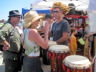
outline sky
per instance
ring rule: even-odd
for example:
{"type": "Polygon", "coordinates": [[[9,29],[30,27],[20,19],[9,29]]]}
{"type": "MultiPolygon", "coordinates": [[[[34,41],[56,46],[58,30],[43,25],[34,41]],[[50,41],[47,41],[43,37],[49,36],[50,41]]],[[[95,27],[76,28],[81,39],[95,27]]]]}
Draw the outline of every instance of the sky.
{"type": "Polygon", "coordinates": [[[21,14],[22,12],[22,8],[26,8],[30,9],[30,4],[34,1],[32,0],[0,0],[0,20],[4,19],[7,20],[8,19],[9,11],[14,10],[19,10],[21,14]]]}
{"type": "MultiPolygon", "coordinates": [[[[4,0],[0,0],[0,20],[4,19],[7,20],[8,19],[9,11],[14,10],[19,10],[20,12],[21,14],[22,12],[22,8],[25,8],[30,9],[30,6],[32,2],[33,4],[36,0],[4,0]]],[[[38,1],[43,1],[41,0],[37,0],[38,1]]],[[[86,1],[87,1],[88,0],[86,0],[86,1]]]]}

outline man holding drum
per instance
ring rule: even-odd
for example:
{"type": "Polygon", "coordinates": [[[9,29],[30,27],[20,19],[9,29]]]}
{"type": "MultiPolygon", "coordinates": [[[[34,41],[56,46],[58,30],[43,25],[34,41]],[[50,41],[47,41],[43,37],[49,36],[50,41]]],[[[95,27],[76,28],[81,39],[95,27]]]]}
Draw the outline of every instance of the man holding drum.
{"type": "Polygon", "coordinates": [[[67,20],[66,22],[65,18],[64,20],[62,16],[68,13],[69,11],[69,7],[65,6],[67,5],[61,4],[61,2],[56,2],[53,4],[52,11],[52,12],[56,21],[53,23],[52,29],[50,33],[49,34],[52,38],[53,36],[53,41],[56,41],[58,43],[56,44],[68,45],[68,36],[69,28],[69,24],[67,20]]]}

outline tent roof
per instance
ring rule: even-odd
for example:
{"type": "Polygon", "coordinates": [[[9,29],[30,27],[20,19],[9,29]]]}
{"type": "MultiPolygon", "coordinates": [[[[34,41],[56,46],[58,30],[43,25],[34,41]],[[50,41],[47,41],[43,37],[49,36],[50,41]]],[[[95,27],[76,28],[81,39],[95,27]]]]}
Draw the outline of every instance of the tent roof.
{"type": "MultiPolygon", "coordinates": [[[[30,8],[33,10],[36,10],[39,14],[42,13],[40,14],[45,13],[43,14],[47,13],[50,13],[50,8],[52,7],[53,3],[54,2],[58,2],[58,0],[33,0],[33,1],[30,8]]],[[[71,0],[59,0],[59,2],[60,2],[67,5],[70,3],[74,3],[76,11],[77,10],[86,10],[88,7],[89,0],[77,0],[79,1],[74,0],[70,1],[71,0]]],[[[31,9],[28,9],[22,8],[22,14],[24,14],[31,9]]]]}
{"type": "MultiPolygon", "coordinates": [[[[89,0],[82,0],[84,1],[80,0],[79,1],[73,0],[74,1],[66,0],[60,0],[61,3],[68,5],[70,3],[75,3],[73,4],[77,7],[74,7],[79,10],[80,8],[80,10],[82,9],[86,10],[84,9],[87,9],[89,2],[89,0]]],[[[34,5],[33,4],[32,9],[37,9],[50,8],[52,7],[54,1],[55,2],[59,0],[50,0],[42,1],[42,0],[39,2],[35,2],[38,3],[34,5]],[[47,2],[46,3],[46,1],[47,1],[47,2]]]]}
{"type": "MultiPolygon", "coordinates": [[[[59,1],[57,0],[42,0],[45,1],[50,2],[48,1],[52,2],[59,1]]],[[[88,0],[71,0],[74,1],[90,1],[88,0]]],[[[61,1],[72,1],[70,0],[58,0],[61,1]]]]}
{"type": "MultiPolygon", "coordinates": [[[[48,9],[41,9],[43,10],[39,9],[35,11],[37,11],[37,13],[42,14],[46,14],[50,13],[50,10],[48,9]]],[[[22,8],[22,14],[24,14],[29,11],[30,11],[30,9],[26,9],[22,8]]]]}

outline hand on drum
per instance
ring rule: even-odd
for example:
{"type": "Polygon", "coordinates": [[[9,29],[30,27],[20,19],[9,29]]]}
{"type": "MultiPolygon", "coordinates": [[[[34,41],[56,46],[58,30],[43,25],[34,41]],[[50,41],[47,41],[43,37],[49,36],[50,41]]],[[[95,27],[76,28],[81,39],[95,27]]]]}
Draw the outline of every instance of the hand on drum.
{"type": "Polygon", "coordinates": [[[43,25],[43,29],[44,33],[48,33],[49,31],[49,22],[46,21],[44,27],[43,25]]]}

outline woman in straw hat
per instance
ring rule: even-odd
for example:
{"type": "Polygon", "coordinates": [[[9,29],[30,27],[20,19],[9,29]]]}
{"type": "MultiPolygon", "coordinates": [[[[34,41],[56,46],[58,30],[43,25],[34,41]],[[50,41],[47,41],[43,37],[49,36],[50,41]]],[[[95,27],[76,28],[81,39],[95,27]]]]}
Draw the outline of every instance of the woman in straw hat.
{"type": "Polygon", "coordinates": [[[25,56],[23,62],[23,72],[41,72],[41,68],[40,59],[39,57],[40,53],[39,47],[40,45],[43,49],[47,49],[48,47],[48,36],[49,28],[49,24],[47,21],[46,23],[44,27],[43,26],[44,35],[44,39],[42,39],[42,38],[39,34],[36,28],[37,28],[37,27],[39,23],[40,18],[42,18],[42,16],[39,16],[36,11],[31,11],[27,12],[24,16],[24,20],[23,24],[25,29],[24,32],[24,42],[25,52],[25,56]]]}

